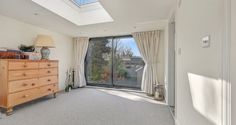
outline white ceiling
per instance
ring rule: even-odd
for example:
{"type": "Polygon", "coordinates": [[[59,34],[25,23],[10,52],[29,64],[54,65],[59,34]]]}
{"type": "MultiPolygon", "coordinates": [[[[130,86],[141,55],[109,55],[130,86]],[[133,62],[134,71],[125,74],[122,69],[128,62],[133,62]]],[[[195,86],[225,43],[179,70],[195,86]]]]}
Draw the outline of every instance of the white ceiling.
{"type": "Polygon", "coordinates": [[[86,5],[81,6],[79,7],[72,2],[72,0],[31,0],[43,7],[49,10],[75,24],[78,26],[88,25],[101,23],[112,22],[113,22],[113,19],[111,17],[99,2],[94,3],[86,5]]]}
{"type": "Polygon", "coordinates": [[[102,36],[121,35],[125,35],[129,34],[133,32],[150,30],[161,29],[166,25],[166,21],[172,9],[175,5],[175,0],[99,0],[102,5],[109,14],[113,18],[114,22],[89,25],[82,26],[78,26],[57,15],[50,11],[38,5],[30,0],[0,0],[0,14],[28,23],[35,25],[65,34],[75,37],[76,36],[88,36],[93,37],[102,36]]]}

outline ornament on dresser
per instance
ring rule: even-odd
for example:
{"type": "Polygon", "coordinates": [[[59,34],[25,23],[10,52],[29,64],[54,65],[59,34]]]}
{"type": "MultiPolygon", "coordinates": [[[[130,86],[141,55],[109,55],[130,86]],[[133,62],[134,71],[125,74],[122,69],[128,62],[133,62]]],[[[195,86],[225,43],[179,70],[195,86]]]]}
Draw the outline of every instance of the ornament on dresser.
{"type": "Polygon", "coordinates": [[[21,51],[17,49],[8,48],[4,47],[0,47],[0,59],[28,59],[28,56],[26,55],[21,51]]]}
{"type": "Polygon", "coordinates": [[[36,47],[40,47],[41,49],[41,60],[49,60],[50,50],[49,48],[55,48],[55,46],[54,41],[52,37],[48,35],[44,35],[40,34],[42,35],[38,35],[36,39],[35,44],[36,47]]]}
{"type": "Polygon", "coordinates": [[[21,44],[18,48],[20,49],[18,50],[20,50],[26,55],[27,55],[29,60],[40,60],[41,58],[41,54],[37,52],[35,52],[35,48],[34,45],[31,45],[29,46],[21,44]]]}
{"type": "Polygon", "coordinates": [[[29,46],[21,44],[18,48],[20,48],[18,49],[24,52],[34,52],[35,51],[35,47],[32,45],[29,46]]]}

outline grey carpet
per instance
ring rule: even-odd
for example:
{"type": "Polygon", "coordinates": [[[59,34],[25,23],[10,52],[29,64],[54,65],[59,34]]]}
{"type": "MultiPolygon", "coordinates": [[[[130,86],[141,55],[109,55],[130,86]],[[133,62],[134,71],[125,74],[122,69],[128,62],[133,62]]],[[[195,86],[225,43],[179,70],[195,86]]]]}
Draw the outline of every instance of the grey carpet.
{"type": "Polygon", "coordinates": [[[63,93],[58,95],[56,99],[49,97],[33,102],[29,103],[16,107],[13,115],[9,116],[1,115],[0,125],[174,125],[174,121],[169,110],[167,106],[160,104],[156,101],[150,99],[143,94],[138,92],[130,91],[124,91],[108,89],[98,88],[82,88],[80,89],[74,90],[69,93],[63,93]]]}

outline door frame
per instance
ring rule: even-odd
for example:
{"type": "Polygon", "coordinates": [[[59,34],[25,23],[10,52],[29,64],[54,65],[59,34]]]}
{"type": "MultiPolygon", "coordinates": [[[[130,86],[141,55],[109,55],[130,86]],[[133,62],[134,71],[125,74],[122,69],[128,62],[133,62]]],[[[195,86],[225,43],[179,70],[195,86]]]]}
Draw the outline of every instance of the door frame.
{"type": "MultiPolygon", "coordinates": [[[[223,94],[222,101],[222,121],[221,125],[231,125],[231,106],[232,108],[231,101],[231,86],[230,75],[231,69],[230,65],[231,57],[231,12],[231,1],[233,0],[223,0],[223,6],[222,4],[223,9],[222,28],[222,32],[223,36],[222,41],[222,55],[221,53],[222,61],[222,90],[223,94]]],[[[177,0],[177,5],[173,12],[172,13],[175,17],[176,9],[177,7],[181,5],[181,0],[177,0]]],[[[175,92],[176,98],[174,99],[178,100],[177,93],[177,89],[175,92]]],[[[176,124],[179,124],[177,119],[176,120],[176,124]]],[[[178,112],[176,107],[175,113],[176,113],[178,112]]],[[[177,117],[177,113],[175,116],[176,119],[177,117]]],[[[178,51],[176,47],[176,52],[178,51]]],[[[177,62],[175,62],[176,64],[174,65],[177,65],[177,62]]]]}
{"type": "Polygon", "coordinates": [[[222,50],[222,86],[223,90],[222,115],[222,125],[231,125],[231,88],[230,73],[231,69],[230,65],[231,51],[231,0],[224,0],[223,3],[223,9],[224,7],[223,14],[223,20],[222,18],[223,26],[223,31],[222,50]]]}
{"type": "MultiPolygon", "coordinates": [[[[168,25],[166,29],[166,33],[168,33],[168,37],[167,44],[165,48],[168,51],[166,55],[164,56],[168,56],[165,58],[169,58],[166,61],[168,68],[167,68],[168,70],[166,75],[167,75],[168,82],[167,83],[168,85],[167,89],[167,93],[168,97],[166,98],[167,100],[167,104],[170,106],[176,106],[176,36],[175,32],[176,28],[175,21],[175,14],[173,14],[170,18],[167,25],[168,25]],[[171,33],[172,32],[174,33],[171,33]],[[171,64],[172,63],[174,64],[171,64]],[[170,92],[171,91],[173,92],[170,92]]],[[[175,113],[174,115],[176,115],[175,113]]]]}
{"type": "MultiPolygon", "coordinates": [[[[141,87],[139,88],[140,87],[135,87],[123,86],[117,85],[115,84],[114,75],[114,51],[112,51],[112,62],[111,62],[112,64],[110,68],[111,68],[111,83],[109,84],[101,84],[91,83],[87,81],[87,70],[86,70],[85,71],[85,76],[87,84],[88,85],[92,86],[107,87],[113,88],[114,87],[122,87],[136,89],[141,89],[141,87]]],[[[89,39],[89,41],[92,39],[111,39],[112,45],[112,50],[114,46],[114,39],[119,38],[133,38],[133,36],[131,35],[123,35],[121,36],[114,36],[98,37],[94,37],[89,39]]],[[[85,68],[86,69],[86,64],[87,55],[86,53],[85,64],[84,66],[85,68]]]]}

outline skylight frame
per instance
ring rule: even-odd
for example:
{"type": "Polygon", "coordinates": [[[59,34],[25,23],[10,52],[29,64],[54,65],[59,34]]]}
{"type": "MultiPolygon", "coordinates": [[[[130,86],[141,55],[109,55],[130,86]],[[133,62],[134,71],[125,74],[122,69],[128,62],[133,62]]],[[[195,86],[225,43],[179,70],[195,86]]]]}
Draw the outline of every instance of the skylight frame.
{"type": "Polygon", "coordinates": [[[79,7],[80,7],[92,4],[99,2],[98,0],[92,0],[92,2],[85,2],[81,4],[82,3],[80,3],[76,0],[70,0],[72,3],[79,7]]]}

